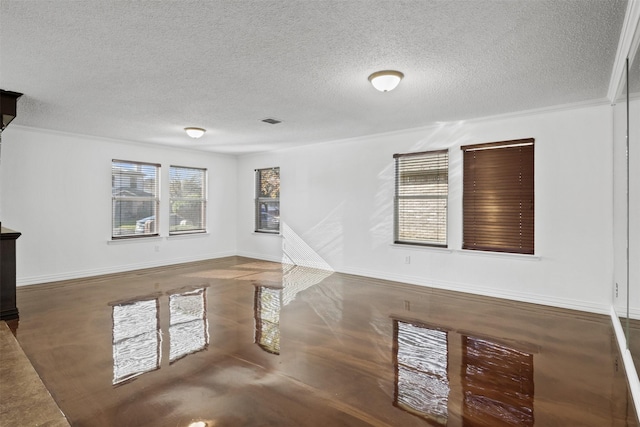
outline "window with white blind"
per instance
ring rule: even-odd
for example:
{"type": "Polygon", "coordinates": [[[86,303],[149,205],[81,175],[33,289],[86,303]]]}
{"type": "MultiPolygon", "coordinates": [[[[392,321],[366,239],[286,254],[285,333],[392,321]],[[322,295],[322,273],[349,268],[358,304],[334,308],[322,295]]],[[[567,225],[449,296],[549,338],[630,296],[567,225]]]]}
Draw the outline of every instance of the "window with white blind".
{"type": "Polygon", "coordinates": [[[116,239],[136,237],[154,236],[158,235],[159,177],[160,165],[156,164],[116,160],[112,160],[112,238],[116,239]]]}
{"type": "Polygon", "coordinates": [[[170,200],[169,233],[171,235],[206,231],[206,191],[207,169],[174,166],[170,166],[170,200]]]}
{"type": "Polygon", "coordinates": [[[280,190],[280,170],[278,166],[273,168],[255,170],[255,180],[256,187],[255,192],[256,196],[255,201],[255,232],[279,233],[280,229],[280,206],[279,202],[280,190]]]}
{"type": "Polygon", "coordinates": [[[526,254],[534,255],[534,138],[463,146],[463,155],[463,249],[526,254]]]}
{"type": "Polygon", "coordinates": [[[448,193],[448,150],[401,154],[394,155],[395,163],[395,188],[394,243],[409,244],[443,247],[447,247],[447,215],[448,193]]]}

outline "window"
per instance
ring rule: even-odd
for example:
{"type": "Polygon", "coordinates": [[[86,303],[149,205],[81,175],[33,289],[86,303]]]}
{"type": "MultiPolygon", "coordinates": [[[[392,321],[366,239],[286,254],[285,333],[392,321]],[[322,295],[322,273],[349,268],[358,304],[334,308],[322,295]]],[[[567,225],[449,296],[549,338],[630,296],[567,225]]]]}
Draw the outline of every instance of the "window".
{"type": "Polygon", "coordinates": [[[534,138],[510,141],[462,146],[463,154],[463,249],[529,254],[534,254],[534,138]]]}
{"type": "Polygon", "coordinates": [[[279,203],[280,189],[280,170],[277,166],[276,168],[260,169],[256,169],[256,184],[255,215],[255,231],[260,232],[265,232],[278,233],[280,229],[280,207],[279,203]]]}
{"type": "Polygon", "coordinates": [[[395,222],[394,243],[400,243],[447,247],[447,213],[448,191],[448,150],[435,151],[394,155],[395,161],[395,222]]]}
{"type": "Polygon", "coordinates": [[[146,236],[153,236],[158,234],[157,228],[159,197],[158,180],[160,165],[156,164],[113,160],[112,165],[112,239],[146,236]]]}
{"type": "Polygon", "coordinates": [[[207,173],[206,169],[170,166],[170,203],[169,234],[177,234],[198,232],[202,232],[206,231],[206,179],[207,173]]]}

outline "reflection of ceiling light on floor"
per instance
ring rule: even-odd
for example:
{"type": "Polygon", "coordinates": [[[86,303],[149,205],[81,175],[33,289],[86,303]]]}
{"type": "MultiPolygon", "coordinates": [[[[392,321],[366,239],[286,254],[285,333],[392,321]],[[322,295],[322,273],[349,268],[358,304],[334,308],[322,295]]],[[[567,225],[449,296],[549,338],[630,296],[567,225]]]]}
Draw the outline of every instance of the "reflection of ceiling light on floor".
{"type": "Polygon", "coordinates": [[[203,421],[198,421],[190,423],[188,427],[209,427],[207,423],[203,421]]]}

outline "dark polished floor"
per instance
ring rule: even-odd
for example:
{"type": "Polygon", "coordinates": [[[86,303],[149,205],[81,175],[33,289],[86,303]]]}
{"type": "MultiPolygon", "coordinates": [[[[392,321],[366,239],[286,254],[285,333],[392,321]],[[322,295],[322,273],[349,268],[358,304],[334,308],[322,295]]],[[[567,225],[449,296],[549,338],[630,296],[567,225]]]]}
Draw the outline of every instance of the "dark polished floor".
{"type": "Polygon", "coordinates": [[[492,426],[637,426],[609,317],[439,290],[236,257],[217,260],[67,282],[18,288],[18,301],[21,317],[16,334],[20,345],[72,426],[172,426],[492,426]]]}

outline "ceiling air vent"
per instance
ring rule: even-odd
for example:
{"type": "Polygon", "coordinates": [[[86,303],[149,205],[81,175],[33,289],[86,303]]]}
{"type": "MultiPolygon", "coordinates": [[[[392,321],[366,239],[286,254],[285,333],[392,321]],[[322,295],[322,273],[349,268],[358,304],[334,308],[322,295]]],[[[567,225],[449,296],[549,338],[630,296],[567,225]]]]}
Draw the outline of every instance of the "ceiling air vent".
{"type": "Polygon", "coordinates": [[[281,121],[273,118],[266,118],[260,121],[270,124],[274,124],[273,125],[281,123],[281,121]]]}

